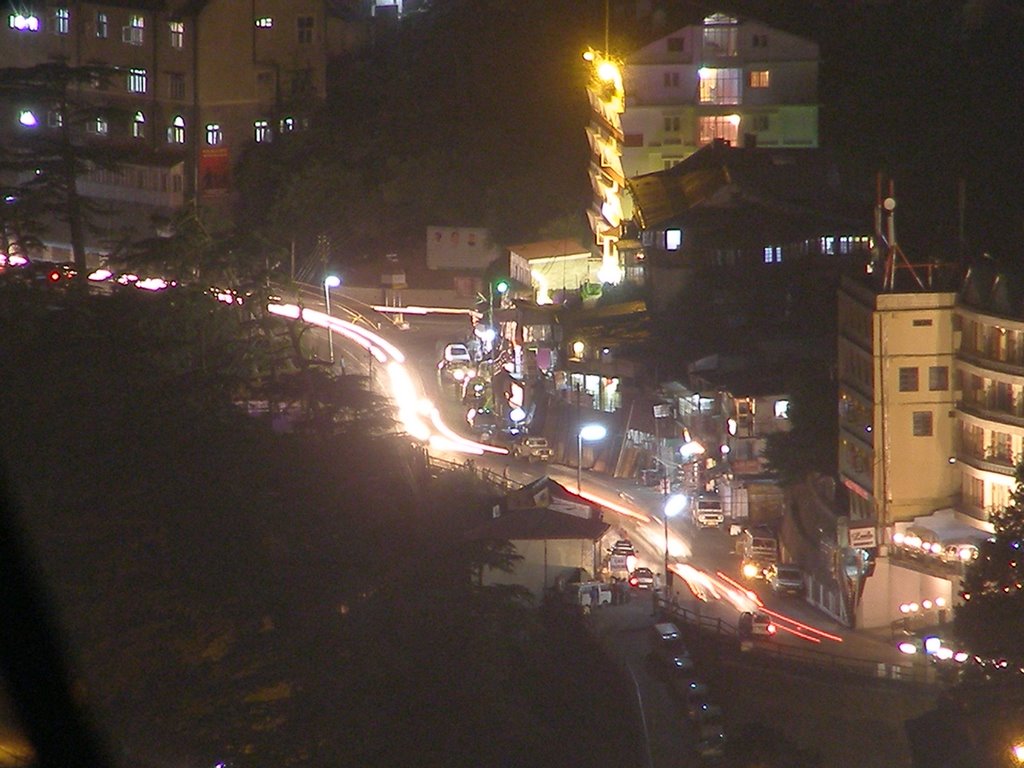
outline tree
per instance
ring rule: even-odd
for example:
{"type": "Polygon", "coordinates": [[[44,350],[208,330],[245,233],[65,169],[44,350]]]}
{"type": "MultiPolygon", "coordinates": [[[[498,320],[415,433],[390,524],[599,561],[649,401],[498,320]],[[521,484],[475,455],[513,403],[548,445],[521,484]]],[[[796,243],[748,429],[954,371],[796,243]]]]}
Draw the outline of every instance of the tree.
{"type": "MultiPolygon", "coordinates": [[[[104,208],[80,193],[78,183],[80,178],[95,170],[116,168],[123,154],[104,144],[104,140],[90,138],[89,128],[103,124],[114,116],[108,107],[101,111],[84,96],[88,89],[104,88],[115,74],[114,68],[97,65],[71,66],[62,60],[21,68],[0,68],[0,91],[27,105],[23,113],[23,131],[12,141],[0,146],[0,170],[16,175],[14,198],[32,202],[31,208],[39,214],[55,216],[67,223],[74,264],[81,279],[86,277],[86,232],[100,232],[94,217],[104,208]]],[[[40,234],[23,230],[21,237],[40,234]]],[[[20,222],[25,225],[36,219],[22,218],[20,222]]]]}
{"type": "Polygon", "coordinates": [[[816,472],[830,476],[835,474],[838,419],[836,410],[837,396],[836,383],[829,371],[809,371],[794,381],[790,391],[791,398],[789,407],[790,431],[769,434],[764,454],[770,470],[778,475],[780,482],[785,485],[801,482],[809,473],[816,472]]]}
{"type": "Polygon", "coordinates": [[[1024,463],[1016,468],[1016,483],[1008,506],[990,514],[996,535],[980,545],[978,558],[967,566],[962,589],[963,604],[956,608],[954,626],[956,634],[974,653],[990,658],[1007,658],[1017,667],[1024,659],[1024,463]]]}

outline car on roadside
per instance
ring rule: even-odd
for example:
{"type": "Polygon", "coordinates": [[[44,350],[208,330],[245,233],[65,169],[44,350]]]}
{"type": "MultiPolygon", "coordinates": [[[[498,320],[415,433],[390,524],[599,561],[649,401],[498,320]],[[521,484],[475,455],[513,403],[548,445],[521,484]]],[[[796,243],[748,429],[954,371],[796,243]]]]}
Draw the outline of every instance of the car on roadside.
{"type": "Polygon", "coordinates": [[[511,448],[511,453],[513,457],[520,458],[525,458],[531,463],[537,461],[546,462],[550,461],[553,453],[546,438],[538,436],[523,436],[514,442],[511,448]]]}
{"type": "Polygon", "coordinates": [[[634,545],[628,540],[624,539],[620,539],[613,544],[609,550],[611,555],[623,555],[627,556],[631,555],[635,556],[636,553],[634,545]]]}
{"type": "Polygon", "coordinates": [[[772,564],[766,572],[766,580],[774,593],[784,595],[803,596],[805,591],[805,583],[803,571],[798,565],[788,563],[772,564]]]}
{"type": "Polygon", "coordinates": [[[629,577],[628,581],[631,587],[638,589],[652,589],[654,586],[654,573],[650,568],[644,567],[637,567],[632,572],[629,577]]]}
{"type": "Polygon", "coordinates": [[[680,631],[676,625],[670,622],[661,622],[654,625],[651,631],[652,643],[651,651],[648,658],[652,666],[663,673],[672,676],[684,675],[688,677],[692,676],[695,666],[689,651],[684,642],[680,631]]]}
{"type": "Polygon", "coordinates": [[[697,718],[700,708],[704,705],[709,703],[710,695],[710,689],[706,684],[694,680],[689,683],[683,693],[682,700],[683,707],[687,717],[693,720],[697,718]]]}
{"type": "Polygon", "coordinates": [[[763,638],[768,639],[773,638],[779,629],[768,614],[761,611],[747,611],[740,614],[738,622],[738,634],[741,639],[763,638]]]}

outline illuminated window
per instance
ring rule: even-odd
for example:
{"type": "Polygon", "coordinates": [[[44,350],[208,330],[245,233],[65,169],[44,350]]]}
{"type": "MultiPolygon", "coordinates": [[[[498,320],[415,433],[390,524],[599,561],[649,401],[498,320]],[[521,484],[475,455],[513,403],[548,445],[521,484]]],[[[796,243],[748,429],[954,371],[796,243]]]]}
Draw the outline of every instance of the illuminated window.
{"type": "Polygon", "coordinates": [[[174,117],[171,125],[168,129],[167,138],[169,143],[180,144],[185,144],[185,122],[182,116],[179,115],[174,117]]]}
{"type": "Polygon", "coordinates": [[[134,114],[132,125],[132,136],[135,138],[144,138],[145,134],[145,117],[143,112],[139,111],[134,114]]]}
{"type": "Polygon", "coordinates": [[[295,122],[294,118],[287,117],[280,120],[280,131],[283,133],[291,132],[295,130],[295,122]]]}
{"type": "Polygon", "coordinates": [[[183,48],[184,40],[184,23],[179,21],[169,22],[170,44],[172,48],[181,50],[183,48]]]}
{"type": "Polygon", "coordinates": [[[930,411],[920,411],[918,412],[913,412],[912,420],[913,426],[913,436],[933,436],[933,413],[930,411]]]}
{"type": "Polygon", "coordinates": [[[763,252],[763,260],[765,264],[778,263],[782,263],[782,250],[781,246],[765,246],[763,252]]]}
{"type": "Polygon", "coordinates": [[[56,8],[54,16],[54,30],[57,34],[66,35],[70,33],[70,10],[67,8],[56,8]]]}
{"type": "Polygon", "coordinates": [[[749,73],[749,86],[752,88],[766,88],[770,87],[770,72],[767,70],[756,70],[749,73]]]}
{"type": "Polygon", "coordinates": [[[206,143],[209,145],[214,146],[223,142],[223,134],[219,124],[208,124],[206,127],[206,143]]]}
{"type": "Polygon", "coordinates": [[[145,22],[144,17],[140,15],[131,15],[129,25],[122,28],[122,42],[133,45],[142,45],[143,41],[145,22]]]}
{"type": "Polygon", "coordinates": [[[734,105],[740,103],[741,95],[742,69],[733,68],[714,68],[702,67],[699,71],[699,100],[701,104],[734,105]]]}
{"type": "Polygon", "coordinates": [[[303,44],[308,44],[313,42],[313,36],[314,20],[312,16],[301,16],[297,18],[297,29],[298,43],[303,44]]]}
{"type": "Polygon", "coordinates": [[[679,249],[681,245],[682,235],[682,231],[678,229],[668,229],[665,234],[665,246],[667,251],[674,251],[679,249]]]}
{"type": "Polygon", "coordinates": [[[107,39],[109,32],[109,23],[107,13],[98,12],[96,15],[95,30],[96,28],[96,37],[102,39],[107,39]]]}
{"type": "Polygon", "coordinates": [[[255,24],[256,28],[269,29],[273,27],[273,17],[260,17],[255,20],[255,24]]]}
{"type": "Polygon", "coordinates": [[[789,412],[790,402],[787,400],[777,400],[774,405],[775,418],[780,419],[789,419],[789,412]]]}
{"type": "Polygon", "coordinates": [[[49,110],[47,116],[47,123],[50,128],[59,128],[63,126],[63,118],[62,113],[58,110],[49,110]]]}
{"type": "Polygon", "coordinates": [[[271,141],[272,133],[268,121],[264,120],[254,121],[254,138],[257,143],[265,143],[271,141]]]}
{"type": "Polygon", "coordinates": [[[147,87],[147,73],[145,69],[131,68],[127,77],[127,90],[132,93],[137,93],[142,94],[146,93],[147,87]]]}
{"type": "Polygon", "coordinates": [[[702,145],[710,143],[716,139],[722,139],[727,141],[731,144],[735,144],[738,137],[738,128],[739,122],[732,116],[703,116],[698,119],[699,127],[699,140],[702,145]]]}
{"type": "Polygon", "coordinates": [[[97,116],[92,120],[87,123],[87,130],[91,133],[104,136],[108,134],[109,126],[105,117],[101,116],[97,116]]]}
{"type": "Polygon", "coordinates": [[[37,32],[40,28],[39,18],[33,14],[24,15],[19,13],[9,15],[9,28],[21,31],[37,32]]]}

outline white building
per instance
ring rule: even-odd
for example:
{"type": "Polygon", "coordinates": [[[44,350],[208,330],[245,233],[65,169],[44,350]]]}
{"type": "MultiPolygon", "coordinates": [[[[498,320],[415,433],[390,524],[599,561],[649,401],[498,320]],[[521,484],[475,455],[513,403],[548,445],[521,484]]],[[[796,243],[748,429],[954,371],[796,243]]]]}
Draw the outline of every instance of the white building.
{"type": "Polygon", "coordinates": [[[622,163],[626,178],[667,169],[715,139],[728,140],[733,146],[812,147],[818,146],[818,108],[817,85],[819,53],[818,44],[757,22],[717,13],[706,17],[702,23],[684,27],[643,47],[627,57],[624,72],[626,109],[621,119],[624,136],[622,163]]]}

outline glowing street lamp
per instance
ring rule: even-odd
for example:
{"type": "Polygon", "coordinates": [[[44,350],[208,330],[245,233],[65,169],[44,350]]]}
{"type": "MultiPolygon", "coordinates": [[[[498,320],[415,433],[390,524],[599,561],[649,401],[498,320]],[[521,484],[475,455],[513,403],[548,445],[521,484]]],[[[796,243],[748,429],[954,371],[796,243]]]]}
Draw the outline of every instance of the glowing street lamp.
{"type": "Polygon", "coordinates": [[[580,428],[577,435],[578,440],[577,473],[577,492],[581,495],[582,446],[584,441],[590,442],[603,440],[607,433],[606,429],[603,425],[597,424],[587,424],[580,428]]]}
{"type": "Polygon", "coordinates": [[[677,515],[686,507],[687,501],[687,497],[683,494],[674,494],[667,497],[664,503],[663,508],[664,544],[664,586],[669,587],[669,534],[668,519],[677,515]]]}
{"type": "MultiPolygon", "coordinates": [[[[331,316],[330,301],[330,289],[339,287],[341,283],[340,277],[334,275],[327,275],[324,279],[323,283],[326,307],[326,315],[331,316]]],[[[329,326],[328,330],[329,338],[329,358],[331,363],[334,364],[333,331],[329,326]]]]}

